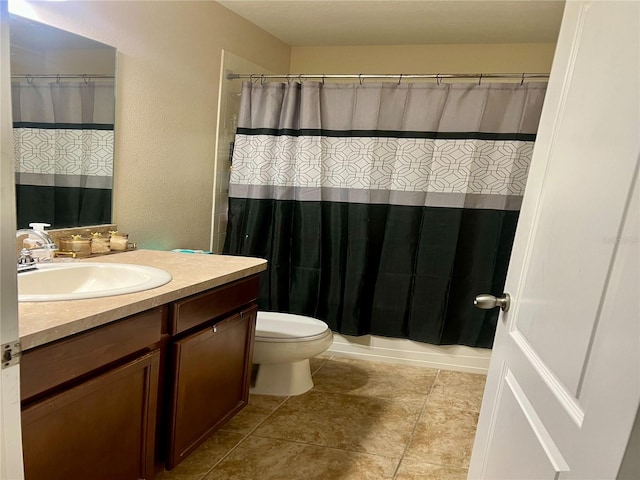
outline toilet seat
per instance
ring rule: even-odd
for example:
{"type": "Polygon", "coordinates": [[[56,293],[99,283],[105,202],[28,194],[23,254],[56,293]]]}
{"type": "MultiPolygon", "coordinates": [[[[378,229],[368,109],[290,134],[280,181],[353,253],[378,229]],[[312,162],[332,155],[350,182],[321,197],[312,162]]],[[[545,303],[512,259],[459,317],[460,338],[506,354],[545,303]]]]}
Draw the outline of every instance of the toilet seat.
{"type": "Polygon", "coordinates": [[[318,340],[332,334],[326,323],[319,320],[298,315],[275,312],[267,312],[259,311],[257,317],[255,339],[258,341],[278,343],[303,342],[318,340]]]}

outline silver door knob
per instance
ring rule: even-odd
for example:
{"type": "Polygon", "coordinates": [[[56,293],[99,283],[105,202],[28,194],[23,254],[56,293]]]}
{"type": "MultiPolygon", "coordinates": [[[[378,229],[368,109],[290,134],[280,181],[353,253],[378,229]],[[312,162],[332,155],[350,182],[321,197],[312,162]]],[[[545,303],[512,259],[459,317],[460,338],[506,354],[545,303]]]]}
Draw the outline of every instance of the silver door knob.
{"type": "Polygon", "coordinates": [[[500,297],[496,297],[492,295],[488,294],[482,294],[475,297],[474,304],[477,308],[484,309],[492,309],[496,307],[499,307],[505,312],[509,310],[510,304],[511,299],[509,293],[505,293],[500,297]]]}

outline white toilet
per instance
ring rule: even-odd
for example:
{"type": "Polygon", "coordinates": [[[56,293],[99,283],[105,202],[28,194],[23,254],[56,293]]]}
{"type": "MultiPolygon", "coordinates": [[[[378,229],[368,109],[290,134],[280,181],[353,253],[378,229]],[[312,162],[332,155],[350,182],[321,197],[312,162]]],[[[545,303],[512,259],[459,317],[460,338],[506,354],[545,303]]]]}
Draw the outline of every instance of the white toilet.
{"type": "Polygon", "coordinates": [[[276,312],[261,312],[257,313],[257,319],[253,357],[254,371],[250,392],[254,394],[277,395],[299,395],[313,388],[309,359],[327,350],[333,342],[333,334],[325,322],[310,317],[276,312]]]}

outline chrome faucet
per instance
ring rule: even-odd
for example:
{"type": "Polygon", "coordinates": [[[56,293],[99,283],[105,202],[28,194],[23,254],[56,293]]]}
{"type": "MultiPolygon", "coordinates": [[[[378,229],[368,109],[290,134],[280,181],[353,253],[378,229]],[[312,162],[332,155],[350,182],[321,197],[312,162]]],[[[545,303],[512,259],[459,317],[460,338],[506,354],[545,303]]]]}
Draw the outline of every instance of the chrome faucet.
{"type": "Polygon", "coordinates": [[[17,259],[17,269],[18,273],[34,270],[37,268],[36,263],[29,249],[23,248],[20,253],[17,259]]]}
{"type": "Polygon", "coordinates": [[[57,247],[51,238],[43,231],[31,229],[19,229],[16,233],[16,239],[26,236],[37,237],[40,241],[36,247],[30,248],[20,248],[20,252],[17,259],[17,266],[18,272],[21,272],[35,269],[38,262],[43,262],[50,261],[53,252],[57,250],[57,247]],[[42,259],[39,254],[41,254],[46,252],[45,259],[42,259]]]}

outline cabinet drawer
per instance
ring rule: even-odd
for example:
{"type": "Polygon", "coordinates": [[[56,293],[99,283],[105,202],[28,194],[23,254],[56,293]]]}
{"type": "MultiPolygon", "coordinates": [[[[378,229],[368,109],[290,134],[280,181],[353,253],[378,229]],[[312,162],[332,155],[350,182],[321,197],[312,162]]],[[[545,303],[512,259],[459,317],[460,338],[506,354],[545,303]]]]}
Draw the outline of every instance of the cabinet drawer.
{"type": "Polygon", "coordinates": [[[210,320],[238,309],[242,306],[256,301],[258,292],[258,275],[247,278],[176,302],[172,303],[172,313],[170,321],[170,334],[175,335],[206,322],[210,320]]]}
{"type": "Polygon", "coordinates": [[[160,341],[163,319],[167,314],[167,307],[161,307],[82,333],[24,352],[21,361],[21,400],[24,401],[62,384],[147,348],[160,341]]]}

